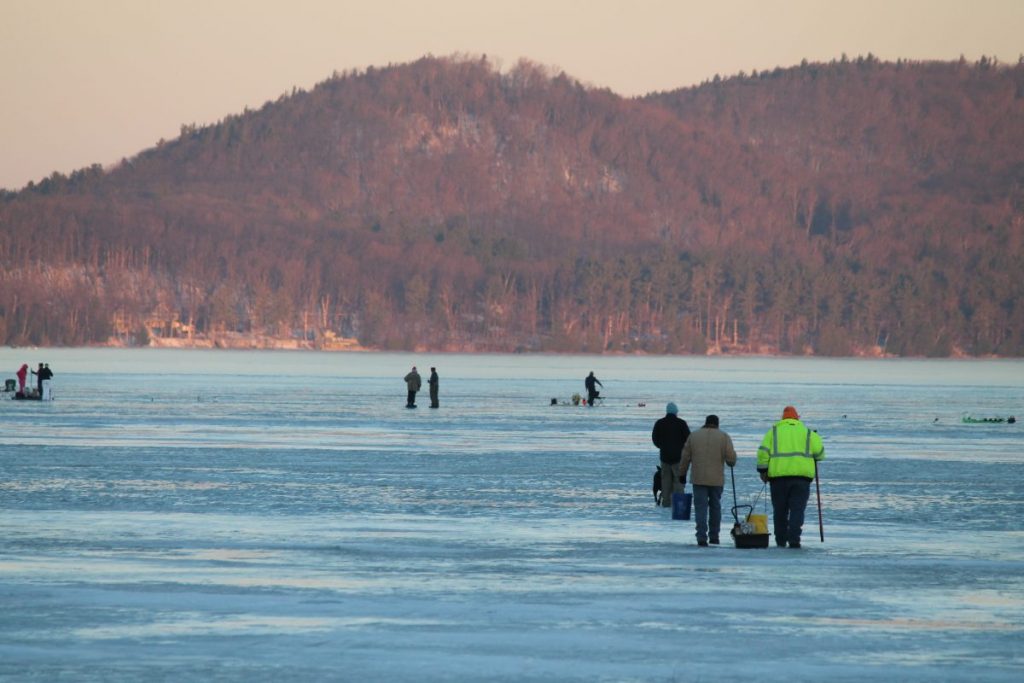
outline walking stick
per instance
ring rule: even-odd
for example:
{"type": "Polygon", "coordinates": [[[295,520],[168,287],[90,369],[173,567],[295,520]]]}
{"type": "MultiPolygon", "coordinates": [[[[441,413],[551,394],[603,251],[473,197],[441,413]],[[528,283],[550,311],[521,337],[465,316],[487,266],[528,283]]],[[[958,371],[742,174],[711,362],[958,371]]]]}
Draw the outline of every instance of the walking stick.
{"type": "Polygon", "coordinates": [[[733,500],[734,504],[732,508],[732,512],[737,528],[739,525],[737,510],[737,501],[735,483],[734,472],[734,468],[730,466],[730,475],[732,482],[732,486],[733,500]]]}
{"type": "Polygon", "coordinates": [[[815,479],[817,498],[820,537],[822,544],[824,541],[824,536],[821,501],[820,486],[819,482],[817,461],[815,459],[815,479]]]}

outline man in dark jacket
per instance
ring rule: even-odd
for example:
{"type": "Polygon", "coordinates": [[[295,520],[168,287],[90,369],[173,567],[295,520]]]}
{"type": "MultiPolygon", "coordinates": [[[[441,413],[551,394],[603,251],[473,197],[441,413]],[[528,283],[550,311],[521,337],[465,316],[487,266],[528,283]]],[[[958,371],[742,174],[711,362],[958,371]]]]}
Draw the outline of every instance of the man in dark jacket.
{"type": "Polygon", "coordinates": [[[595,388],[599,384],[603,389],[603,385],[596,377],[592,370],[585,379],[585,386],[588,395],[587,400],[587,406],[593,406],[595,399],[599,398],[600,392],[595,388]]]}
{"type": "Polygon", "coordinates": [[[430,408],[439,408],[439,378],[435,368],[431,366],[431,373],[428,381],[431,404],[430,408]]]}
{"type": "Polygon", "coordinates": [[[683,448],[690,434],[686,421],[678,417],[678,408],[674,402],[669,402],[666,406],[666,416],[656,421],[652,431],[652,441],[659,450],[661,469],[662,497],[662,506],[671,508],[671,497],[674,490],[682,491],[682,486],[679,481],[680,471],[680,464],[683,448]]]}
{"type": "Polygon", "coordinates": [[[38,363],[38,370],[32,370],[31,373],[37,377],[37,391],[40,398],[42,395],[42,383],[45,377],[44,367],[44,363],[38,363]]]}
{"type": "Polygon", "coordinates": [[[54,375],[47,362],[46,364],[42,364],[42,368],[39,373],[40,383],[40,396],[41,400],[46,401],[52,400],[51,387],[51,381],[54,375]]]}

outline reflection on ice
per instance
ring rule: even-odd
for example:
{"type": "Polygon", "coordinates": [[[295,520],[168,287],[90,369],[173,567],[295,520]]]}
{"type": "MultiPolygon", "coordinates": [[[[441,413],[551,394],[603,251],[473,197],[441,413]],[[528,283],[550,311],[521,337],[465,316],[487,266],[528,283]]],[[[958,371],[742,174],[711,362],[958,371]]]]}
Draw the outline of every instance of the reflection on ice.
{"type": "Polygon", "coordinates": [[[277,617],[261,615],[242,615],[210,619],[208,615],[196,614],[190,618],[180,615],[172,621],[143,624],[125,624],[101,627],[75,629],[72,636],[87,640],[136,639],[215,635],[276,634],[287,632],[321,631],[339,626],[331,620],[293,617],[277,617]]]}
{"type": "Polygon", "coordinates": [[[1005,622],[982,620],[965,620],[961,619],[939,620],[908,619],[902,618],[864,619],[838,618],[823,617],[809,619],[810,623],[821,626],[864,629],[872,632],[889,631],[961,631],[965,630],[1001,632],[1014,631],[1019,632],[1024,630],[1024,626],[1005,622]]]}

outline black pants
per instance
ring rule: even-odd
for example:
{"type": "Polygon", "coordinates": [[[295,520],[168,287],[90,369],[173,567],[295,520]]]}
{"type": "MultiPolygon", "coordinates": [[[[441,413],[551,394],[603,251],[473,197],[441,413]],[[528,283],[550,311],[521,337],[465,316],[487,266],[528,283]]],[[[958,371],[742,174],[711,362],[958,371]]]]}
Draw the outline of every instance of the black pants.
{"type": "Polygon", "coordinates": [[[595,399],[599,397],[600,392],[596,390],[588,390],[588,405],[593,405],[595,399]]]}
{"type": "Polygon", "coordinates": [[[430,387],[430,393],[431,407],[435,408],[439,407],[438,388],[434,387],[430,387]]]}
{"type": "Polygon", "coordinates": [[[770,480],[770,487],[773,510],[774,535],[778,545],[783,545],[787,543],[800,543],[802,528],[804,522],[806,505],[809,499],[810,480],[803,477],[778,477],[770,480]]]}
{"type": "Polygon", "coordinates": [[[409,390],[407,400],[407,407],[411,407],[415,405],[415,397],[417,392],[414,390],[409,390]]]}

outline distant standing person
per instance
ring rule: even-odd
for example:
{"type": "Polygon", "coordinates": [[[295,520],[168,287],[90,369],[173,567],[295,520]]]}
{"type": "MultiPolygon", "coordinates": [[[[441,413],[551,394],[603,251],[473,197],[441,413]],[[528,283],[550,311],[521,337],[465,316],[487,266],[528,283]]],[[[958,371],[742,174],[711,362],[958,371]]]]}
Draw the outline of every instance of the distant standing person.
{"type": "Polygon", "coordinates": [[[690,434],[686,421],[678,417],[678,408],[673,401],[666,404],[666,415],[655,422],[652,432],[652,441],[659,450],[661,470],[662,507],[671,507],[671,496],[675,489],[683,490],[679,483],[681,454],[690,434]]]}
{"type": "Polygon", "coordinates": [[[724,465],[735,467],[737,456],[730,436],[719,428],[719,418],[715,415],[708,415],[703,426],[690,435],[683,449],[680,466],[681,480],[685,479],[691,464],[693,469],[691,477],[694,505],[697,545],[704,547],[710,544],[718,545],[721,525],[721,497],[724,486],[724,465]]]}
{"type": "Polygon", "coordinates": [[[592,370],[585,379],[585,386],[588,394],[587,403],[588,406],[592,406],[595,399],[599,397],[600,393],[596,388],[597,384],[603,388],[603,384],[596,378],[592,370]]]}
{"type": "Polygon", "coordinates": [[[45,372],[43,372],[44,364],[40,362],[37,370],[31,370],[32,374],[36,375],[37,388],[37,392],[40,397],[42,396],[42,384],[45,372]]]}
{"type": "Polygon", "coordinates": [[[24,395],[24,391],[28,373],[28,364],[23,364],[16,374],[18,382],[18,392],[24,395]]]}
{"type": "Polygon", "coordinates": [[[41,400],[46,401],[52,400],[52,389],[51,382],[53,375],[53,373],[47,364],[43,364],[40,374],[41,379],[40,386],[41,384],[40,396],[41,400]]]}
{"type": "Polygon", "coordinates": [[[435,367],[431,367],[431,373],[428,381],[431,404],[430,408],[439,408],[439,378],[435,367]]]}
{"type": "Polygon", "coordinates": [[[765,434],[757,453],[757,469],[762,480],[769,483],[773,508],[773,520],[776,545],[782,547],[799,548],[806,507],[809,498],[810,486],[816,475],[817,462],[825,458],[825,451],[820,436],[801,422],[794,406],[785,406],[781,419],[765,434]]]}
{"type": "Polygon", "coordinates": [[[416,394],[421,389],[421,378],[417,370],[416,366],[413,366],[410,372],[404,377],[404,381],[406,382],[408,391],[406,408],[416,408],[415,400],[416,394]]]}

